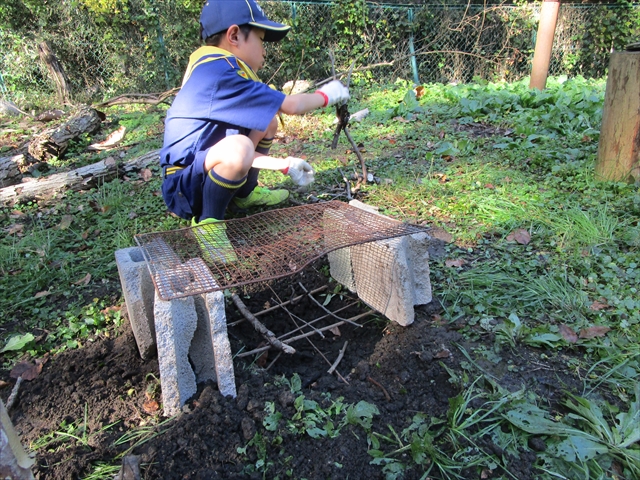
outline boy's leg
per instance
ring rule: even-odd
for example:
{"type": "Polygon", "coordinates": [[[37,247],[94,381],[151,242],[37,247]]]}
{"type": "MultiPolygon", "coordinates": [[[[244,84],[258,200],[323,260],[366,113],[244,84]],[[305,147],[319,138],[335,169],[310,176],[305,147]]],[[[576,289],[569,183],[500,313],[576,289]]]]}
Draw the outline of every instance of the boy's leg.
{"type": "MultiPolygon", "coordinates": [[[[289,195],[289,191],[284,189],[276,190],[269,190],[265,188],[257,187],[260,170],[252,167],[248,171],[246,183],[238,189],[233,199],[235,205],[241,208],[246,208],[263,205],[269,206],[281,203],[287,199],[289,195]]],[[[265,132],[252,131],[249,137],[253,142],[255,151],[264,155],[269,155],[270,149],[278,127],[278,121],[275,116],[265,132]]]]}
{"type": "Polygon", "coordinates": [[[253,162],[254,148],[253,142],[247,137],[242,135],[233,135],[225,138],[209,149],[206,155],[204,169],[207,175],[203,185],[202,200],[202,213],[196,221],[200,221],[210,218],[220,220],[224,219],[224,214],[229,203],[238,190],[246,183],[248,172],[253,162]]]}

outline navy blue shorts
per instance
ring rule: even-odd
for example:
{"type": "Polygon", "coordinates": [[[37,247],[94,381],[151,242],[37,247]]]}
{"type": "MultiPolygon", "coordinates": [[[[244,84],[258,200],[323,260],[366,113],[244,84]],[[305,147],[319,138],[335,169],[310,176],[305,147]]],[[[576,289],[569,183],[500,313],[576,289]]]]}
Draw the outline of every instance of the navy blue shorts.
{"type": "Polygon", "coordinates": [[[163,174],[162,195],[169,210],[180,217],[189,220],[193,218],[215,218],[222,219],[228,203],[237,190],[246,182],[246,177],[237,181],[227,180],[211,171],[207,174],[204,169],[204,163],[209,149],[197,153],[191,165],[183,168],[169,166],[165,167],[163,174]],[[229,190],[229,195],[221,194],[219,186],[229,190]]]}

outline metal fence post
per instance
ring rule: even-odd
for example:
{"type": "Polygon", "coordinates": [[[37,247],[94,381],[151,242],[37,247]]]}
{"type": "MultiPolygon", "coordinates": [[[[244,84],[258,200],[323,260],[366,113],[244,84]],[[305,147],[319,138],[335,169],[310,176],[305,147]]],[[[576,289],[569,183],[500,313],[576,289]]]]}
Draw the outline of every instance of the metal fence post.
{"type": "Polygon", "coordinates": [[[408,20],[410,25],[411,31],[409,39],[409,48],[411,55],[410,57],[411,67],[413,74],[413,80],[416,85],[420,85],[420,82],[418,72],[417,62],[415,54],[414,42],[413,27],[413,9],[409,7],[408,12],[408,20]]]}

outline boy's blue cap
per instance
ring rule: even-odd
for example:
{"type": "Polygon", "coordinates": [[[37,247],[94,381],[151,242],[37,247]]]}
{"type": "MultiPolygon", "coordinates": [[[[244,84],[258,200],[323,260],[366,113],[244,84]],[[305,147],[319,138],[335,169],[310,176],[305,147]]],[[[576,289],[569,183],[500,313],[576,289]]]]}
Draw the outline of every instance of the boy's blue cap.
{"type": "Polygon", "coordinates": [[[230,26],[248,24],[265,30],[265,41],[278,41],[285,37],[291,27],[286,25],[269,20],[255,0],[207,0],[202,10],[200,21],[202,32],[202,39],[204,40],[210,36],[227,30],[230,26]]]}

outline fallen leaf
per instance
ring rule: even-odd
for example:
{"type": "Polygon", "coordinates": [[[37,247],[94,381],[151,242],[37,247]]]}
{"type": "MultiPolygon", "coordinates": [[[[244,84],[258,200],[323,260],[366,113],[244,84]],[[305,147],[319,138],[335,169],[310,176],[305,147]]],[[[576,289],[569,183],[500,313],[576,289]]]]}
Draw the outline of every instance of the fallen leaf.
{"type": "Polygon", "coordinates": [[[7,228],[8,235],[9,234],[15,234],[19,236],[22,236],[24,231],[24,224],[14,224],[7,228]]]}
{"type": "Polygon", "coordinates": [[[595,326],[589,327],[581,330],[578,338],[585,339],[590,339],[598,337],[604,337],[611,329],[605,326],[595,326]]]}
{"type": "Polygon", "coordinates": [[[267,350],[260,355],[256,361],[256,366],[257,364],[260,368],[264,368],[266,365],[268,358],[268,350],[267,350]]]}
{"type": "Polygon", "coordinates": [[[75,218],[71,215],[63,215],[60,223],[58,227],[60,230],[64,230],[68,228],[71,224],[75,218]]]}
{"type": "Polygon", "coordinates": [[[35,379],[39,375],[43,368],[43,364],[34,364],[26,361],[16,364],[10,373],[10,377],[16,379],[22,377],[23,380],[29,381],[35,379]]]}
{"type": "Polygon", "coordinates": [[[10,218],[18,218],[22,217],[26,215],[24,212],[17,210],[13,210],[10,215],[10,218]]]}
{"type": "Polygon", "coordinates": [[[52,293],[48,290],[44,290],[46,291],[41,291],[36,293],[34,296],[34,298],[38,298],[46,296],[51,294],[52,293]]]}
{"type": "Polygon", "coordinates": [[[430,229],[429,234],[431,237],[442,241],[442,242],[449,243],[453,242],[453,235],[443,229],[439,227],[432,227],[434,228],[430,229]]]}
{"type": "Polygon", "coordinates": [[[591,310],[598,311],[609,308],[611,307],[607,304],[599,301],[594,301],[589,307],[591,310]]]}
{"type": "Polygon", "coordinates": [[[451,352],[447,349],[446,348],[436,353],[436,354],[432,357],[437,359],[448,358],[450,355],[451,357],[451,352]]]}
{"type": "Polygon", "coordinates": [[[528,231],[524,229],[516,229],[509,234],[506,238],[507,241],[515,241],[520,244],[525,245],[529,244],[531,239],[530,235],[528,231]]]}
{"type": "Polygon", "coordinates": [[[433,314],[432,316],[432,320],[437,324],[441,324],[442,322],[442,316],[438,314],[433,314]]]}
{"type": "Polygon", "coordinates": [[[415,88],[414,91],[416,95],[416,99],[419,99],[424,95],[425,91],[425,87],[421,85],[415,88]]]}
{"type": "Polygon", "coordinates": [[[146,182],[150,181],[153,177],[153,172],[148,168],[146,168],[140,171],[142,179],[146,182]]]}
{"type": "Polygon", "coordinates": [[[569,327],[563,324],[559,326],[559,331],[562,336],[567,342],[572,343],[572,344],[577,342],[578,341],[578,337],[574,330],[569,327]]]}
{"type": "Polygon", "coordinates": [[[341,336],[341,333],[338,327],[339,326],[335,326],[328,330],[334,335],[337,336],[341,336]]]}
{"type": "Polygon", "coordinates": [[[115,146],[123,140],[126,130],[126,126],[122,126],[116,130],[107,136],[107,137],[104,141],[89,145],[86,150],[93,151],[97,151],[106,150],[115,146]]]}
{"type": "Polygon", "coordinates": [[[463,265],[467,263],[464,259],[458,259],[452,260],[454,259],[450,259],[445,261],[445,265],[448,267],[460,267],[463,265]]]}
{"type": "Polygon", "coordinates": [[[7,386],[11,385],[10,383],[3,380],[0,380],[0,389],[7,387],[7,386]]]}
{"type": "Polygon", "coordinates": [[[152,414],[156,413],[159,409],[160,408],[158,402],[155,400],[151,399],[144,402],[143,403],[143,410],[148,414],[152,414]]]}
{"type": "Polygon", "coordinates": [[[76,285],[86,285],[90,282],[91,278],[91,274],[89,273],[87,273],[84,277],[73,283],[76,285]]]}
{"type": "Polygon", "coordinates": [[[104,163],[106,167],[112,167],[116,165],[116,160],[111,156],[108,157],[104,159],[104,163]]]}
{"type": "Polygon", "coordinates": [[[485,185],[485,188],[490,189],[495,189],[495,186],[492,184],[489,183],[485,185]]]}

